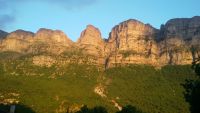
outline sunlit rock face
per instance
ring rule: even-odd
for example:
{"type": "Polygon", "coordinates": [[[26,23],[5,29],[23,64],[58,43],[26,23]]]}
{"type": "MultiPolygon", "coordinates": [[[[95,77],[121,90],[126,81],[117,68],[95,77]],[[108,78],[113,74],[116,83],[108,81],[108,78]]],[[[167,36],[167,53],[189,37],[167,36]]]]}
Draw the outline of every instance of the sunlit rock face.
{"type": "Polygon", "coordinates": [[[158,52],[157,45],[155,41],[156,35],[157,37],[158,30],[152,27],[151,25],[142,23],[142,22],[135,20],[128,20],[126,21],[121,23],[113,28],[110,34],[106,48],[108,52],[109,60],[108,58],[109,64],[125,64],[129,63],[144,64],[156,64],[156,57],[158,52]]]}
{"type": "Polygon", "coordinates": [[[80,37],[76,43],[76,44],[78,47],[80,51],[83,51],[81,52],[90,56],[87,57],[91,59],[89,60],[93,60],[96,62],[93,64],[104,64],[105,62],[105,43],[103,39],[102,38],[100,30],[92,25],[87,25],[86,29],[82,31],[82,32],[80,36],[80,37]]]}
{"type": "Polygon", "coordinates": [[[77,42],[77,45],[89,54],[96,56],[103,57],[104,55],[104,46],[105,44],[101,36],[101,33],[98,28],[95,27],[91,25],[88,25],[84,31],[82,31],[81,35],[77,42]]]}
{"type": "Polygon", "coordinates": [[[59,43],[64,45],[65,46],[70,46],[73,42],[66,36],[68,35],[65,35],[62,31],[58,30],[53,30],[43,28],[39,29],[37,33],[36,33],[34,38],[36,39],[34,40],[41,41],[48,43],[59,43]]]}
{"type": "MultiPolygon", "coordinates": [[[[132,19],[125,21],[114,27],[111,31],[109,36],[107,40],[103,40],[99,29],[91,25],[88,25],[85,30],[82,31],[80,37],[76,43],[72,42],[62,31],[58,30],[53,30],[42,28],[38,30],[34,35],[34,33],[22,30],[18,30],[10,33],[5,32],[0,30],[0,51],[11,51],[23,53],[30,53],[36,55],[39,53],[44,53],[42,54],[50,53],[62,57],[63,54],[67,58],[66,62],[74,62],[83,63],[90,62],[90,64],[101,64],[106,67],[111,67],[116,65],[137,64],[149,64],[155,66],[162,66],[170,64],[175,65],[191,64],[194,59],[200,57],[200,16],[196,16],[192,18],[183,18],[171,19],[165,24],[161,26],[160,30],[157,29],[148,24],[145,24],[137,20],[132,19]]],[[[46,60],[46,57],[42,57],[45,62],[52,61],[50,60],[46,60]]],[[[39,61],[40,57],[34,61],[37,63],[39,61]]]]}
{"type": "Polygon", "coordinates": [[[24,52],[28,49],[29,45],[33,42],[33,39],[34,33],[27,31],[21,30],[17,30],[15,31],[10,33],[6,36],[7,37],[3,39],[1,45],[1,50],[4,51],[9,51],[20,52],[24,52]]]}
{"type": "Polygon", "coordinates": [[[29,53],[33,53],[48,52],[57,54],[61,53],[67,49],[69,47],[73,45],[73,43],[62,31],[56,30],[55,31],[53,30],[41,28],[35,35],[34,33],[22,30],[17,30],[8,34],[2,41],[1,46],[1,50],[4,51],[24,52],[29,53]]]}
{"type": "Polygon", "coordinates": [[[30,46],[29,51],[29,52],[34,53],[46,52],[55,54],[59,54],[65,51],[65,50],[73,45],[73,43],[62,31],[58,30],[53,30],[42,28],[38,30],[34,37],[34,41],[32,45],[30,46]]]}

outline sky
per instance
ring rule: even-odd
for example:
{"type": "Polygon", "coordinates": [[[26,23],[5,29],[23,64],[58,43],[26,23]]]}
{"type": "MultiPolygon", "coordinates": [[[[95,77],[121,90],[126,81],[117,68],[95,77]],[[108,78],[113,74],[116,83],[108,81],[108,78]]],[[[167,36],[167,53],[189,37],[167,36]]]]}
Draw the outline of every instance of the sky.
{"type": "Polygon", "coordinates": [[[60,30],[64,31],[67,36],[74,41],[75,41],[80,37],[80,33],[85,29],[88,24],[91,24],[100,29],[103,38],[108,38],[109,33],[114,26],[126,20],[131,19],[136,19],[144,23],[148,23],[155,27],[159,29],[161,24],[165,24],[169,19],[176,18],[190,18],[194,16],[200,16],[200,0],[0,0],[0,29],[9,32],[19,29],[35,32],[40,28],[46,28],[56,30],[60,30]]]}

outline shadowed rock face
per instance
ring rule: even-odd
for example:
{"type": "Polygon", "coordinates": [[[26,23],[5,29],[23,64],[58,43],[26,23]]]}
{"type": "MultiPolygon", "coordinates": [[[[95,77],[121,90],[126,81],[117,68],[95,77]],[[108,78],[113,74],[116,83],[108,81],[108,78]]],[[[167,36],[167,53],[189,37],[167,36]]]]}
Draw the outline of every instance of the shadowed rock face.
{"type": "Polygon", "coordinates": [[[192,60],[193,60],[192,57],[190,49],[190,45],[189,42],[184,41],[182,38],[175,37],[173,38],[167,38],[160,42],[159,45],[159,61],[160,65],[175,64],[180,64],[178,65],[185,64],[191,64],[192,60]]]}
{"type": "Polygon", "coordinates": [[[162,36],[162,40],[159,44],[160,54],[160,63],[164,65],[167,64],[191,64],[192,60],[194,60],[195,57],[197,57],[200,45],[199,46],[200,32],[200,17],[198,16],[191,18],[181,18],[173,19],[169,20],[166,24],[162,26],[161,31],[162,36]],[[191,46],[192,47],[194,47],[195,51],[192,56],[191,46]]]}
{"type": "Polygon", "coordinates": [[[99,29],[91,25],[88,25],[85,30],[82,31],[80,37],[76,43],[72,42],[62,31],[57,30],[53,30],[42,28],[38,30],[35,34],[31,32],[20,30],[15,31],[8,34],[6,32],[0,31],[1,42],[0,47],[0,51],[12,51],[26,53],[52,53],[56,55],[59,55],[64,52],[69,52],[73,50],[70,54],[76,54],[73,60],[77,58],[78,54],[84,55],[88,55],[93,57],[92,62],[99,64],[105,64],[105,67],[109,67],[118,64],[122,65],[129,64],[148,64],[156,66],[161,66],[169,64],[190,64],[195,58],[200,56],[200,17],[197,16],[192,18],[181,18],[173,19],[169,20],[166,24],[161,26],[160,30],[157,29],[148,24],[145,24],[137,20],[131,19],[123,22],[113,28],[107,40],[103,40],[99,29]]]}
{"type": "Polygon", "coordinates": [[[200,39],[200,16],[196,16],[192,18],[182,18],[172,19],[168,21],[165,25],[163,29],[164,29],[164,37],[168,38],[173,37],[179,37],[184,39],[182,40],[190,40],[195,37],[199,37],[200,39]]]}
{"type": "Polygon", "coordinates": [[[7,32],[0,30],[0,40],[6,37],[8,34],[7,32]]]}

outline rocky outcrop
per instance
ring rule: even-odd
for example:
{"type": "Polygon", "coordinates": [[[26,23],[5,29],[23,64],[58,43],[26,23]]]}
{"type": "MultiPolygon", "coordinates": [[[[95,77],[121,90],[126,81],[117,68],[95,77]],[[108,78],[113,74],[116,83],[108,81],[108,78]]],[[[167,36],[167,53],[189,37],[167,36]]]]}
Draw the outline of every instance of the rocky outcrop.
{"type": "Polygon", "coordinates": [[[35,35],[34,33],[22,30],[17,30],[8,34],[4,40],[3,38],[1,45],[0,44],[0,49],[3,51],[11,51],[18,52],[35,53],[39,53],[43,52],[47,53],[47,52],[59,54],[66,50],[66,48],[71,46],[73,43],[62,31],[56,30],[55,31],[53,30],[41,28],[35,35]]]}
{"type": "Polygon", "coordinates": [[[107,47],[108,55],[109,59],[107,60],[109,64],[124,64],[131,63],[142,64],[146,64],[146,63],[155,65],[156,63],[156,57],[158,52],[157,47],[157,45],[155,41],[155,37],[157,36],[158,30],[154,28],[148,24],[143,24],[142,22],[135,20],[131,19],[121,23],[113,28],[110,34],[108,41],[107,47]]]}
{"type": "Polygon", "coordinates": [[[79,49],[83,53],[87,54],[88,58],[90,58],[90,60],[94,60],[97,62],[94,64],[104,64],[105,62],[105,43],[101,36],[101,33],[98,28],[95,27],[91,25],[87,25],[86,29],[83,31],[82,32],[79,39],[78,39],[77,43],[76,43],[79,49]]]}
{"type": "Polygon", "coordinates": [[[160,33],[162,37],[161,38],[161,42],[159,42],[160,48],[159,46],[160,52],[160,59],[159,57],[160,64],[166,65],[167,64],[191,64],[192,61],[197,57],[200,45],[199,46],[200,32],[200,17],[198,16],[196,16],[192,18],[181,18],[173,19],[169,20],[166,24],[161,27],[161,31],[160,33]],[[192,53],[192,49],[193,47],[193,51],[192,53]],[[195,49],[195,54],[194,52],[195,49]]]}
{"type": "Polygon", "coordinates": [[[160,42],[159,45],[159,58],[158,56],[159,60],[158,61],[161,66],[164,65],[171,64],[175,65],[174,64],[182,65],[180,64],[191,64],[193,59],[192,56],[189,42],[184,41],[183,38],[179,38],[176,37],[172,38],[167,38],[160,42]]]}
{"type": "Polygon", "coordinates": [[[39,66],[50,67],[57,62],[56,61],[56,60],[49,56],[39,55],[41,56],[34,56],[32,60],[33,60],[33,64],[39,66]]]}
{"type": "MultiPolygon", "coordinates": [[[[81,33],[80,37],[76,43],[72,42],[62,31],[46,29],[42,28],[38,30],[35,34],[31,32],[20,30],[15,31],[8,34],[6,32],[0,31],[1,44],[0,45],[0,51],[12,51],[22,53],[33,53],[34,55],[38,55],[38,53],[50,53],[54,55],[61,56],[63,61],[66,60],[66,62],[73,62],[84,63],[91,62],[88,64],[104,64],[106,68],[112,66],[116,65],[137,64],[148,64],[156,66],[161,66],[171,64],[173,65],[178,64],[191,64],[194,59],[200,56],[200,16],[196,16],[192,18],[181,18],[173,19],[169,20],[166,24],[161,25],[160,31],[148,24],[145,24],[137,20],[131,19],[123,22],[113,28],[107,40],[103,40],[99,29],[91,25],[88,25],[85,30],[81,33]]],[[[45,62],[53,61],[51,59],[44,57],[37,57],[32,60],[37,64],[46,65],[45,62]],[[44,62],[41,63],[40,60],[41,58],[44,62]]]]}
{"type": "Polygon", "coordinates": [[[160,30],[155,29],[151,25],[147,24],[143,24],[142,22],[135,20],[128,20],[119,24],[113,28],[108,40],[107,47],[108,55],[106,64],[111,66],[114,64],[128,64],[132,63],[137,64],[149,64],[157,66],[161,66],[169,64],[180,64],[178,65],[187,64],[191,64],[194,59],[200,56],[200,16],[196,16],[192,18],[184,18],[172,19],[168,21],[165,25],[162,25],[160,30]]]}
{"type": "Polygon", "coordinates": [[[84,31],[82,31],[81,35],[77,42],[78,46],[84,50],[89,54],[96,56],[103,56],[104,54],[104,42],[101,36],[101,34],[98,28],[95,27],[91,25],[88,25],[84,31]]]}
{"type": "Polygon", "coordinates": [[[199,37],[200,39],[200,16],[196,16],[192,18],[182,18],[172,19],[167,22],[163,27],[164,28],[162,28],[164,32],[163,31],[163,36],[166,38],[175,37],[179,37],[183,39],[184,40],[192,40],[192,38],[197,37],[199,37]]]}
{"type": "Polygon", "coordinates": [[[3,51],[9,51],[22,52],[26,51],[28,47],[31,43],[32,41],[33,43],[33,39],[34,33],[27,31],[21,30],[17,30],[13,32],[12,32],[7,35],[5,39],[3,39],[1,45],[0,44],[0,49],[3,51]]]}
{"type": "Polygon", "coordinates": [[[7,32],[0,30],[0,40],[4,39],[8,34],[7,32]]]}
{"type": "Polygon", "coordinates": [[[42,28],[40,29],[39,29],[35,35],[35,40],[40,41],[42,41],[46,43],[59,43],[66,46],[71,46],[73,42],[66,36],[68,35],[63,34],[65,33],[59,30],[53,30],[42,28]]]}
{"type": "Polygon", "coordinates": [[[65,50],[73,45],[73,43],[62,31],[58,30],[53,30],[42,28],[40,29],[39,29],[37,33],[36,33],[34,37],[34,41],[32,45],[29,48],[29,52],[34,53],[48,53],[59,54],[65,51],[65,50]]]}

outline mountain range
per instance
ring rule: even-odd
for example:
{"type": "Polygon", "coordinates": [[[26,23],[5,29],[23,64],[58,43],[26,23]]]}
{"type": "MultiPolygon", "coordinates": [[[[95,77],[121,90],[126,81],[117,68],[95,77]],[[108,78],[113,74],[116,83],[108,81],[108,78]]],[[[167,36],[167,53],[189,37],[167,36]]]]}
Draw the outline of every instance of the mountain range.
{"type": "Polygon", "coordinates": [[[200,16],[196,16],[191,18],[178,18],[172,19],[166,22],[166,24],[161,25],[160,29],[155,28],[149,24],[145,24],[139,21],[134,19],[130,19],[120,23],[113,27],[107,39],[102,38],[100,30],[92,25],[87,25],[86,29],[82,31],[80,37],[77,42],[73,42],[65,33],[59,30],[54,30],[43,28],[40,29],[35,33],[23,30],[17,30],[10,33],[0,30],[0,52],[14,52],[18,53],[22,55],[27,55],[31,54],[33,63],[37,65],[51,66],[51,64],[59,64],[72,62],[93,64],[98,65],[104,65],[105,68],[112,67],[117,65],[136,64],[146,64],[155,66],[174,65],[180,65],[191,64],[195,59],[199,57],[200,43],[200,16]],[[51,56],[57,56],[56,58],[51,56]],[[59,62],[58,59],[62,59],[59,62]]]}

